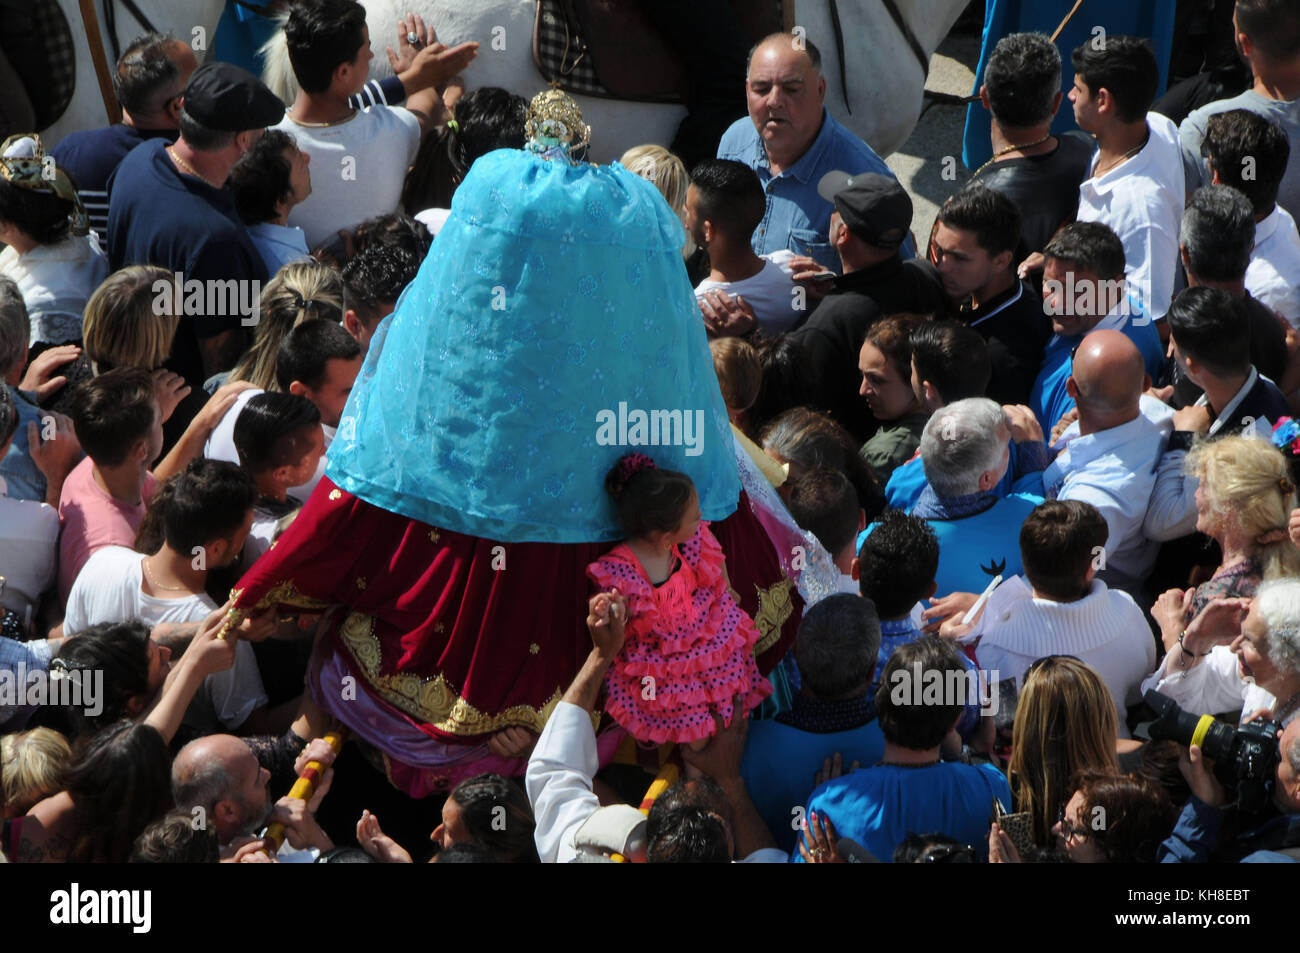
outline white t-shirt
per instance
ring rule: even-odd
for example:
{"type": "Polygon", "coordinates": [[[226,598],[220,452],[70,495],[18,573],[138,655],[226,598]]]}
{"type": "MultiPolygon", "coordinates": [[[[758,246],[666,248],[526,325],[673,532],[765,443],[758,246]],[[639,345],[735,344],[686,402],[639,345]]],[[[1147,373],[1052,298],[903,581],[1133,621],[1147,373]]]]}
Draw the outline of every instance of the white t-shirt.
{"type": "Polygon", "coordinates": [[[714,290],[721,291],[733,297],[741,296],[752,306],[760,328],[769,333],[779,333],[789,330],[806,311],[797,306],[803,302],[794,293],[795,285],[788,262],[795,254],[785,248],[760,257],[765,259],[764,267],[755,275],[736,282],[717,282],[707,278],[694,288],[697,300],[703,298],[706,292],[714,290]]]}
{"type": "Polygon", "coordinates": [[[26,622],[29,611],[34,613],[39,596],[55,584],[58,550],[59,522],[57,510],[46,503],[26,500],[8,499],[0,486],[0,576],[4,576],[5,584],[0,594],[0,605],[19,614],[26,622]]]}
{"type": "Polygon", "coordinates": [[[1245,277],[1245,285],[1250,294],[1268,307],[1280,313],[1293,327],[1300,328],[1300,233],[1292,216],[1278,204],[1274,211],[1257,224],[1255,245],[1245,277]]]}
{"type": "Polygon", "coordinates": [[[415,157],[421,138],[419,120],[405,108],[378,105],[357,111],[350,119],[328,127],[299,125],[288,114],[274,127],[293,136],[299,148],[311,157],[312,191],[309,197],[290,211],[288,225],[303,228],[309,248],[333,237],[339,229],[350,229],[369,218],[397,210],[405,176],[415,157]]]}
{"type": "Polygon", "coordinates": [[[1139,295],[1142,307],[1155,320],[1162,320],[1169,309],[1179,256],[1179,236],[1185,195],[1183,162],[1176,126],[1165,116],[1148,112],[1149,140],[1138,154],[1099,177],[1087,178],[1080,186],[1079,222],[1099,221],[1110,227],[1122,241],[1126,260],[1126,277],[1129,287],[1139,295]]]}
{"type": "MultiPolygon", "coordinates": [[[[184,623],[200,621],[219,607],[205,593],[167,600],[143,592],[142,554],[124,547],[110,546],[96,551],[81,569],[69,595],[64,623],[64,634],[71,636],[93,625],[138,619],[151,627],[163,622],[184,623]]],[[[202,728],[214,727],[217,720],[228,729],[238,728],[254,710],[268,703],[252,646],[242,640],[236,643],[236,659],[231,669],[208,675],[186,714],[186,723],[202,728]]]]}

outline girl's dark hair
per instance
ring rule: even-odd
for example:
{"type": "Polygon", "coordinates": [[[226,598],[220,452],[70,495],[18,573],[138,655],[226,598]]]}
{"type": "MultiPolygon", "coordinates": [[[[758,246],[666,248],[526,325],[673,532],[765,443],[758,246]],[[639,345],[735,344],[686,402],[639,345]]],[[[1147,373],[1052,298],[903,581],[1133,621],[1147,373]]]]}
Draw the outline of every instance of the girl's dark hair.
{"type": "Polygon", "coordinates": [[[787,333],[755,342],[761,369],[761,380],[758,395],[747,413],[747,435],[754,440],[767,423],[793,407],[810,406],[815,403],[815,396],[808,382],[810,378],[807,353],[797,339],[787,333]]]}
{"type": "Polygon", "coordinates": [[[480,87],[466,94],[455,106],[455,125],[448,124],[435,136],[427,136],[423,141],[403,188],[402,205],[411,214],[426,208],[449,208],[454,190],[476,159],[492,151],[505,148],[522,149],[524,145],[524,127],[527,115],[527,102],[523,97],[497,87],[480,87]]]}
{"type": "Polygon", "coordinates": [[[0,178],[0,220],[8,221],[41,245],[54,244],[70,235],[73,203],[52,193],[25,188],[0,178]]]}
{"type": "Polygon", "coordinates": [[[658,532],[670,532],[678,528],[695,487],[689,476],[676,471],[660,469],[651,465],[639,465],[650,459],[638,454],[627,454],[605,476],[605,488],[612,500],[623,531],[630,538],[637,538],[658,532]]]}
{"type": "Polygon", "coordinates": [[[534,840],[535,821],[527,795],[519,785],[498,774],[482,774],[463,781],[451,792],[451,797],[461,809],[462,819],[475,844],[491,852],[496,860],[503,862],[538,863],[539,859],[534,840]]]}
{"type": "Polygon", "coordinates": [[[150,628],[142,622],[133,620],[119,623],[102,623],[83,630],[63,643],[56,655],[52,668],[66,667],[70,678],[84,678],[92,672],[102,672],[101,712],[94,716],[87,715],[84,704],[66,708],[76,737],[86,737],[105,726],[130,716],[126,707],[131,698],[148,693],[149,653],[150,628]]]}
{"type": "Polygon", "coordinates": [[[818,467],[826,467],[841,472],[853,486],[860,506],[871,523],[884,508],[885,502],[883,490],[869,465],[860,456],[854,440],[847,430],[826,415],[805,407],[796,407],[781,414],[763,427],[760,436],[761,446],[780,455],[783,459],[809,470],[818,467]]]}
{"type": "Polygon", "coordinates": [[[148,825],[172,808],[170,777],[171,757],[162,735],[151,726],[123,720],[112,724],[90,739],[65,776],[65,789],[72,797],[75,807],[74,824],[68,861],[122,863],[129,859],[135,841],[148,825]]]}

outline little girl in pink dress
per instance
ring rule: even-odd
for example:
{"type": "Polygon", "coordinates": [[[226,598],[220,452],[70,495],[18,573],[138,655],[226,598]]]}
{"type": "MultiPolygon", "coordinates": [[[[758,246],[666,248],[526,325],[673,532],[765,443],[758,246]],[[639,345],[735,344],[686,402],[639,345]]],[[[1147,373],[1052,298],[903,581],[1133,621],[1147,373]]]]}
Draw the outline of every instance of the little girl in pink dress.
{"type": "Polygon", "coordinates": [[[759,704],[773,689],[758,671],[752,651],[761,635],[752,619],[741,609],[730,590],[723,550],[700,516],[698,496],[689,477],[678,472],[658,469],[648,456],[635,453],[622,458],[604,481],[628,538],[588,567],[588,576],[602,592],[616,588],[626,597],[626,643],[606,675],[607,712],[640,742],[702,744],[716,731],[715,712],[729,725],[737,695],[743,697],[745,712],[759,704]]]}

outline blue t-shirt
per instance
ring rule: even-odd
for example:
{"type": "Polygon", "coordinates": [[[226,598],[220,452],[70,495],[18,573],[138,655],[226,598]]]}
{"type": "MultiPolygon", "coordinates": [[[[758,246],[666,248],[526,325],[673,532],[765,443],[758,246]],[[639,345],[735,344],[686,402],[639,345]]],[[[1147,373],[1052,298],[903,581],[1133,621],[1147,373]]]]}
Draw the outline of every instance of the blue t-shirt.
{"type": "Polygon", "coordinates": [[[166,153],[167,141],[154,138],[139,145],[121,161],[109,182],[108,251],[112,270],[135,264],[153,264],[185,277],[187,301],[190,281],[230,283],[210,286],[204,300],[215,297],[213,290],[220,286],[223,303],[214,313],[185,305],[168,366],[198,389],[206,378],[197,340],[244,328],[244,316],[231,302],[253,303],[253,317],[260,288],[268,279],[267,268],[236,211],[233,195],[229,188],[217,189],[193,176],[180,174],[166,153]]]}
{"type": "MultiPolygon", "coordinates": [[[[819,786],[810,796],[806,810],[830,818],[838,835],[856,841],[883,862],[890,862],[899,843],[911,834],[943,834],[973,847],[980,858],[987,857],[987,841],[995,797],[1007,811],[1011,808],[1011,796],[1007,779],[995,766],[942,763],[928,767],[916,768],[882,765],[853,772],[819,786]]],[[[794,863],[803,862],[796,847],[791,858],[794,863]]]]}
{"type": "Polygon", "coordinates": [[[938,597],[954,592],[981,593],[996,575],[1008,577],[1022,573],[1019,540],[1020,526],[1043,498],[1011,493],[982,513],[956,520],[926,520],[937,536],[939,545],[939,564],[935,579],[938,597]]]}
{"type": "MultiPolygon", "coordinates": [[[[910,513],[928,484],[919,451],[915,456],[895,469],[886,486],[885,493],[888,506],[910,513]]],[[[1002,498],[1014,492],[1044,497],[1042,470],[1015,476],[1020,463],[1020,452],[1016,443],[1012,442],[1009,448],[1009,459],[1007,471],[992,492],[1002,498]]],[[[864,533],[859,538],[858,549],[865,538],[864,533]]]]}
{"type": "Polygon", "coordinates": [[[120,123],[97,129],[74,132],[63,138],[50,152],[59,168],[63,169],[70,175],[85,206],[91,227],[101,235],[106,235],[108,211],[107,182],[124,157],[143,141],[158,138],[170,143],[178,137],[178,130],[145,130],[120,123]]]}
{"type": "Polygon", "coordinates": [[[874,719],[860,727],[839,732],[817,733],[802,730],[775,720],[754,721],[749,728],[741,770],[747,792],[782,850],[795,850],[797,833],[795,825],[800,816],[795,810],[805,804],[815,785],[814,780],[825,759],[840,752],[845,770],[855,761],[864,767],[874,765],[883,756],[884,742],[878,721],[874,719]]]}
{"type": "Polygon", "coordinates": [[[8,451],[0,461],[0,474],[7,486],[7,496],[12,499],[44,502],[47,494],[47,480],[31,458],[28,442],[28,423],[35,423],[39,431],[42,425],[42,410],[14,386],[1,384],[7,387],[17,412],[17,425],[8,451]]]}
{"type": "MultiPolygon", "coordinates": [[[[724,133],[718,147],[717,158],[741,161],[756,171],[767,196],[766,212],[751,240],[754,251],[761,256],[786,248],[798,255],[809,255],[825,267],[838,273],[842,269],[839,257],[828,238],[832,204],[821,197],[818,191],[819,180],[830,171],[842,171],[854,175],[871,172],[895,178],[894,174],[870,146],[841,125],[824,109],[821,130],[806,153],[793,165],[774,177],[761,139],[752,119],[747,116],[735,121],[724,133]]],[[[915,247],[909,235],[899,252],[902,259],[915,258],[915,247]]]]}
{"type": "MultiPolygon", "coordinates": [[[[1065,337],[1054,335],[1044,351],[1043,361],[1031,392],[1029,404],[1046,436],[1050,436],[1051,430],[1064,414],[1075,408],[1075,402],[1066,391],[1066,382],[1072,372],[1072,354],[1084,336],[1065,337]]],[[[1159,382],[1166,361],[1165,350],[1154,322],[1136,310],[1136,304],[1130,304],[1134,316],[1121,319],[1123,323],[1114,328],[1130,338],[1142,355],[1146,372],[1154,384],[1159,382]]]]}

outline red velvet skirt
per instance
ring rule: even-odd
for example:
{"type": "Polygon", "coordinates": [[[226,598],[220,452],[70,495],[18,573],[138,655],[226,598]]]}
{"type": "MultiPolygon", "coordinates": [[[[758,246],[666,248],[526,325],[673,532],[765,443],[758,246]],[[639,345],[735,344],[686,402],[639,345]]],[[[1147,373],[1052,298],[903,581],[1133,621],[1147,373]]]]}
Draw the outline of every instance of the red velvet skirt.
{"type": "MultiPolygon", "coordinates": [[[[273,606],[301,611],[343,607],[327,616],[326,650],[335,653],[355,678],[357,688],[440,743],[474,746],[505,727],[522,726],[538,732],[592,648],[585,622],[590,588],[585,567],[615,544],[502,543],[443,530],[372,506],[323,479],[294,522],[237,584],[236,608],[246,611],[273,606]]],[[[763,635],[755,650],[762,673],[769,672],[793,642],[803,605],[793,582],[781,570],[775,550],[742,492],[735,513],[710,527],[725,552],[732,586],[763,635]]],[[[350,705],[325,705],[347,724],[350,705]]]]}

